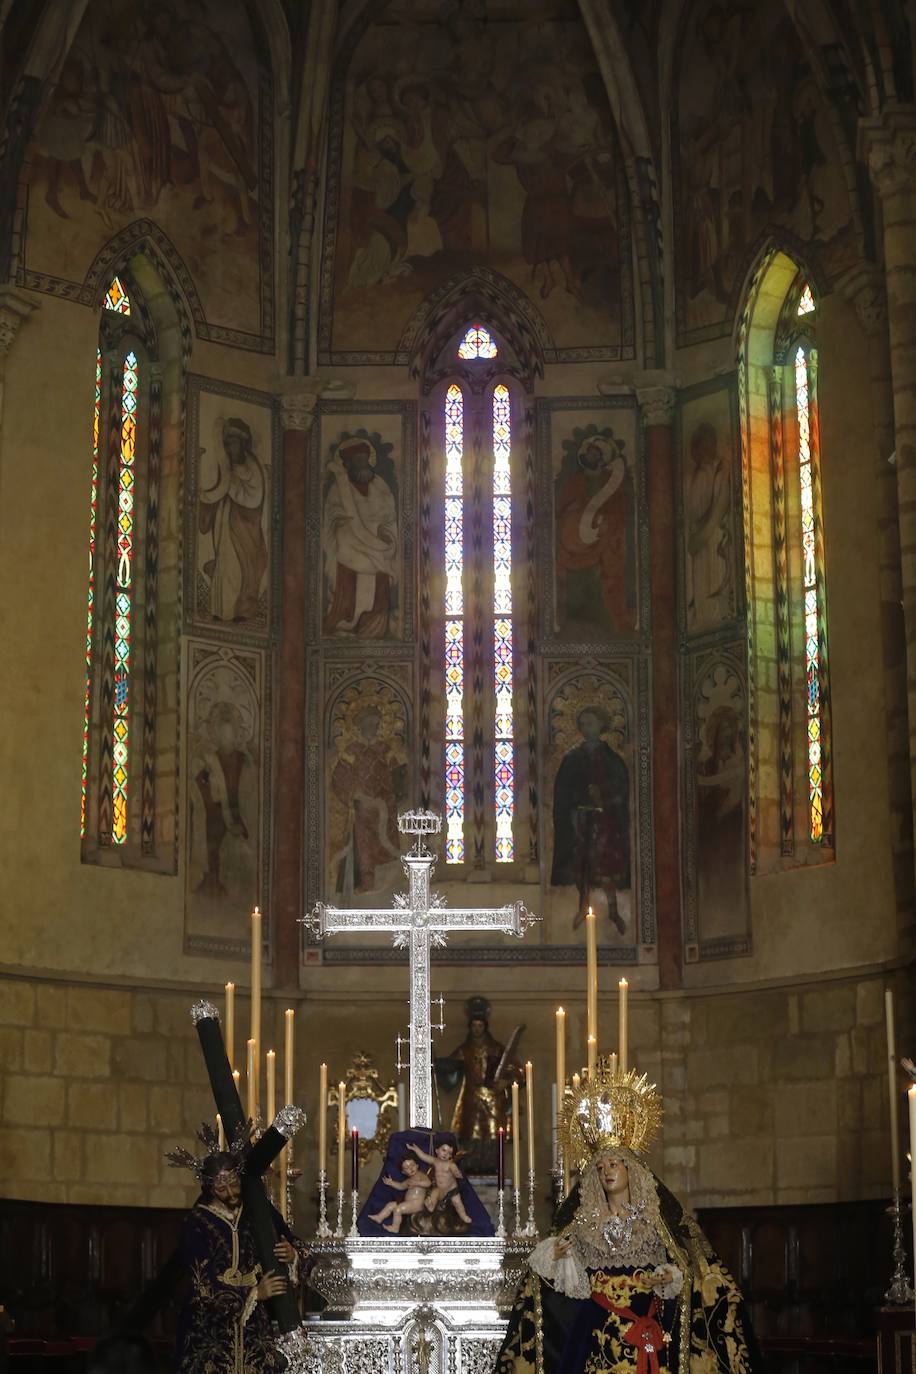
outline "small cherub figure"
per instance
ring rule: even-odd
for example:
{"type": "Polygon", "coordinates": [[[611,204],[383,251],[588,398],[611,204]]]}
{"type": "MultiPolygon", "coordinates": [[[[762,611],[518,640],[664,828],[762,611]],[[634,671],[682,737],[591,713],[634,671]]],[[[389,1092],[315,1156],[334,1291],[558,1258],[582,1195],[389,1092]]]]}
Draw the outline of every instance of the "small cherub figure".
{"type": "Polygon", "coordinates": [[[450,1203],[462,1222],[468,1225],[472,1224],[460,1194],[458,1183],[464,1176],[454,1161],[455,1147],[450,1141],[442,1141],[435,1149],[434,1155],[427,1154],[414,1143],[408,1143],[408,1147],[424,1162],[433,1166],[435,1185],[425,1199],[426,1209],[433,1213],[441,1198],[450,1203]]]}
{"type": "Polygon", "coordinates": [[[386,1174],[382,1181],[388,1186],[399,1191],[406,1191],[406,1196],[402,1202],[390,1201],[377,1214],[369,1214],[369,1219],[381,1225],[390,1216],[391,1224],[382,1228],[393,1234],[398,1234],[402,1218],[406,1215],[417,1214],[423,1210],[427,1190],[432,1189],[432,1181],[426,1172],[422,1171],[416,1159],[408,1155],[400,1161],[400,1169],[406,1181],[398,1182],[386,1174]]]}

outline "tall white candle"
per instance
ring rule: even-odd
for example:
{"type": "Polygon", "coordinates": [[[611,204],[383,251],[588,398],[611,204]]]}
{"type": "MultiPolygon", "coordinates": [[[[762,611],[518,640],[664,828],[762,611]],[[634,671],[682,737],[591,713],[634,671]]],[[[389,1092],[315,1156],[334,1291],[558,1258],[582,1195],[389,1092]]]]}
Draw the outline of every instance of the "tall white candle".
{"type": "Polygon", "coordinates": [[[235,995],[235,986],[233,982],[226,982],[225,987],[225,1046],[230,1069],[234,1069],[235,1065],[234,1056],[234,1035],[235,1013],[234,1007],[235,995]]]}
{"type": "Polygon", "coordinates": [[[512,1154],[513,1168],[512,1185],[514,1190],[520,1190],[520,1125],[519,1102],[519,1086],[517,1080],[513,1080],[511,1091],[512,1119],[512,1154]]]}
{"type": "Polygon", "coordinates": [[[262,920],[259,908],[255,907],[251,915],[251,1006],[250,1039],[254,1040],[256,1046],[254,1088],[254,1101],[256,1110],[260,1100],[259,1085],[259,1062],[261,1043],[261,1028],[262,920]]]}
{"type": "Polygon", "coordinates": [[[597,1042],[595,1036],[591,1035],[588,1037],[587,1050],[587,1065],[589,1081],[593,1081],[595,1076],[597,1063],[597,1042]]]}
{"type": "Polygon", "coordinates": [[[326,1063],[321,1063],[319,1073],[318,1116],[318,1126],[319,1136],[318,1147],[319,1163],[319,1173],[325,1173],[327,1168],[327,1116],[328,1102],[327,1067],[326,1063]]]}
{"type": "Polygon", "coordinates": [[[886,1034],[888,1063],[889,1118],[891,1154],[892,1185],[895,1193],[899,1191],[901,1182],[900,1167],[898,1100],[894,1000],[893,990],[885,989],[886,1034]]]}
{"type": "Polygon", "coordinates": [[[398,1105],[398,1131],[404,1131],[407,1127],[407,1117],[406,1086],[402,1083],[398,1083],[397,1087],[398,1105]]]}
{"type": "Polygon", "coordinates": [[[558,1086],[555,1082],[551,1087],[551,1108],[552,1130],[552,1164],[555,1172],[559,1166],[558,1106],[559,1101],[558,1086]]]}
{"type": "Polygon", "coordinates": [[[587,973],[587,1038],[594,1036],[597,1044],[598,1036],[598,977],[597,954],[597,916],[590,907],[585,919],[586,929],[587,973]]]}
{"type": "Polygon", "coordinates": [[[566,1014],[563,1007],[557,1007],[556,1012],[556,1086],[558,1104],[562,1102],[562,1096],[566,1078],[565,1070],[566,1066],[566,1014]]]}
{"type": "Polygon", "coordinates": [[[628,982],[626,978],[621,978],[618,983],[619,995],[619,1029],[618,1040],[619,1068],[621,1073],[626,1073],[628,1068],[628,982]]]}
{"type": "Polygon", "coordinates": [[[285,1105],[291,1104],[293,1100],[294,1086],[294,1045],[295,1011],[290,1008],[285,1011],[284,1078],[284,1097],[285,1105]]]}
{"type": "Polygon", "coordinates": [[[344,1081],[339,1081],[338,1086],[338,1160],[337,1183],[338,1193],[344,1190],[344,1177],[346,1126],[346,1086],[344,1081]]]}
{"type": "Polygon", "coordinates": [[[525,1066],[526,1072],[526,1100],[527,1122],[528,1166],[529,1174],[533,1174],[535,1166],[534,1106],[533,1083],[533,1065],[531,1061],[527,1061],[525,1066]]]}
{"type": "Polygon", "coordinates": [[[256,1114],[256,1042],[252,1037],[247,1042],[246,1082],[247,1112],[249,1120],[255,1122],[256,1114]]]}

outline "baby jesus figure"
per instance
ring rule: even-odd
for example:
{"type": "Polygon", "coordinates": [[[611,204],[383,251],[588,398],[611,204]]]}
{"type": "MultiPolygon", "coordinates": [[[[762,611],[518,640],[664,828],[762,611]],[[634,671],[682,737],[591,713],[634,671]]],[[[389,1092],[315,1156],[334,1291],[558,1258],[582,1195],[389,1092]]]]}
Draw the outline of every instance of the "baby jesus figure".
{"type": "Polygon", "coordinates": [[[402,1217],[422,1213],[428,1190],[432,1189],[432,1181],[426,1172],[421,1170],[416,1159],[407,1156],[400,1162],[400,1168],[407,1181],[399,1182],[388,1176],[384,1176],[383,1181],[388,1187],[407,1193],[402,1202],[390,1201],[379,1212],[369,1215],[369,1219],[381,1225],[389,1216],[392,1222],[388,1225],[383,1225],[383,1229],[393,1234],[399,1233],[402,1217]]]}
{"type": "Polygon", "coordinates": [[[450,1202],[462,1222],[470,1226],[472,1222],[463,1202],[458,1185],[463,1176],[454,1159],[455,1147],[450,1142],[444,1141],[435,1148],[434,1156],[426,1153],[417,1145],[411,1142],[406,1146],[425,1162],[433,1166],[435,1185],[425,1199],[425,1206],[432,1213],[441,1200],[450,1202]]]}

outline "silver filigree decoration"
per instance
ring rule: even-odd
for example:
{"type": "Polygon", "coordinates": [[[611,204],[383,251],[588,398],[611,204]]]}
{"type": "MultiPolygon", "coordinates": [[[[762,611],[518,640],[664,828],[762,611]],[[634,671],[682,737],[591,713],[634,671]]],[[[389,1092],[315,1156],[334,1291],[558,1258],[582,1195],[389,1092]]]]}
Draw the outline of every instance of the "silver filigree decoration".
{"type": "Polygon", "coordinates": [[[217,1008],[211,1003],[205,1000],[201,1000],[192,1005],[190,1013],[192,1021],[196,1027],[203,1019],[213,1019],[219,1022],[219,1013],[217,1008]]]}
{"type": "Polygon", "coordinates": [[[287,1139],[291,1139],[307,1122],[307,1115],[305,1110],[294,1104],[287,1104],[277,1112],[272,1124],[277,1131],[287,1139]]]}
{"type": "Polygon", "coordinates": [[[302,924],[317,938],[322,939],[325,933],[325,920],[326,904],[318,901],[310,912],[300,918],[298,923],[302,924]]]}
{"type": "Polygon", "coordinates": [[[393,896],[392,903],[394,907],[403,910],[409,909],[409,898],[407,893],[403,892],[398,892],[393,896]]]}
{"type": "Polygon", "coordinates": [[[430,944],[434,947],[443,947],[447,945],[447,937],[445,933],[440,931],[432,930],[430,933],[430,944]]]}
{"type": "MultiPolygon", "coordinates": [[[[287,1361],[291,1371],[302,1371],[306,1369],[315,1367],[314,1363],[310,1358],[314,1353],[311,1343],[306,1333],[304,1326],[300,1325],[289,1332],[279,1336],[276,1343],[278,1349],[287,1361]]],[[[321,1368],[320,1361],[316,1367],[321,1368]]]]}
{"type": "Polygon", "coordinates": [[[409,931],[404,930],[395,932],[392,938],[392,944],[395,949],[408,949],[410,942],[410,935],[409,931]]]}
{"type": "Polygon", "coordinates": [[[441,910],[446,908],[447,904],[447,899],[441,892],[431,892],[429,905],[431,910],[441,910]]]}

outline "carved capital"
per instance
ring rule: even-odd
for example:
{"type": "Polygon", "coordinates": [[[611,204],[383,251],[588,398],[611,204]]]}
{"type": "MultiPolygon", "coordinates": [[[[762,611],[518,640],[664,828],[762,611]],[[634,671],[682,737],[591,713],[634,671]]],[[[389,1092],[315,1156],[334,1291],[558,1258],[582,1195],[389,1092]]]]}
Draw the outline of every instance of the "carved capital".
{"type": "Polygon", "coordinates": [[[865,332],[869,337],[875,337],[887,328],[887,302],[883,272],[877,266],[863,261],[858,263],[835,281],[836,288],[855,308],[865,332]]]}
{"type": "Polygon", "coordinates": [[[306,379],[302,381],[290,381],[281,392],[280,398],[282,422],[284,430],[309,431],[313,422],[322,385],[313,380],[306,379]]]}
{"type": "Polygon", "coordinates": [[[860,119],[858,138],[859,154],[867,164],[871,179],[882,199],[886,199],[902,193],[913,195],[916,176],[916,106],[890,105],[878,115],[860,119]]]}
{"type": "Polygon", "coordinates": [[[9,352],[18,333],[20,326],[37,307],[38,303],[22,292],[10,286],[0,287],[0,359],[9,352]]]}
{"type": "Polygon", "coordinates": [[[643,388],[637,388],[636,393],[637,399],[642,415],[643,423],[647,426],[665,425],[669,426],[673,423],[676,394],[675,387],[664,385],[657,385],[643,388]]]}

